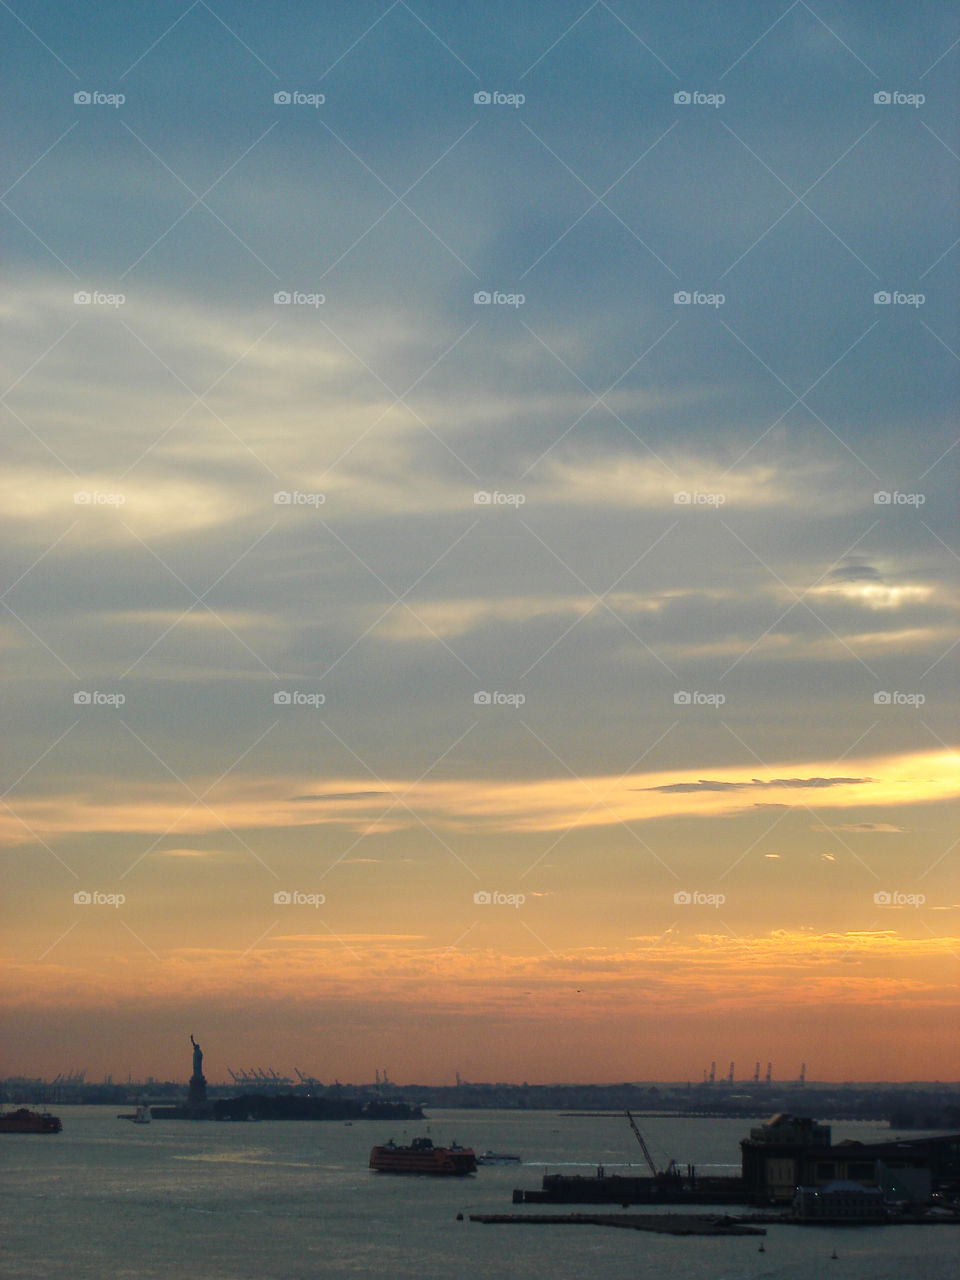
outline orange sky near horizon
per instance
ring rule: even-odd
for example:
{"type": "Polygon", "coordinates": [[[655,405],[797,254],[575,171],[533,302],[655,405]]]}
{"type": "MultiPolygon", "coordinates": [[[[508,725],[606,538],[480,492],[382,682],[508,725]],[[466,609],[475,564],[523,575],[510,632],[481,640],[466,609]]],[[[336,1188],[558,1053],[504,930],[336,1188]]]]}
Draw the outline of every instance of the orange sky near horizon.
{"type": "Polygon", "coordinates": [[[322,1078],[372,1079],[373,1065],[389,1065],[392,1078],[444,1084],[456,1069],[471,1079],[590,1080],[698,1078],[701,1060],[776,1061],[781,1072],[793,1058],[808,1062],[808,1078],[945,1079],[960,1060],[960,1033],[954,1018],[960,936],[904,937],[897,928],[823,936],[808,931],[747,938],[715,926],[713,934],[672,930],[666,937],[634,938],[620,952],[597,947],[526,954],[516,936],[504,949],[465,944],[440,949],[421,937],[269,933],[246,953],[182,948],[148,955],[135,936],[88,939],[68,938],[41,964],[7,963],[5,1074],[54,1073],[82,1063],[90,1072],[178,1078],[185,1060],[177,1039],[187,1020],[216,1046],[209,1068],[225,1079],[227,1066],[250,1061],[292,1073],[293,1064],[322,1078]],[[31,1027],[29,1042],[18,1040],[16,1027],[31,1027]],[[552,1042],[565,1045],[562,1058],[553,1057],[552,1042]],[[116,1042],[107,1027],[125,1028],[116,1042]]]}
{"type": "Polygon", "coordinates": [[[617,778],[375,782],[363,776],[318,787],[311,778],[234,778],[189,809],[174,786],[115,783],[107,794],[36,796],[9,809],[2,831],[11,855],[30,849],[28,866],[46,858],[60,889],[8,931],[7,983],[0,1004],[11,1029],[0,1074],[55,1074],[81,1061],[91,1072],[176,1077],[182,1068],[178,1039],[184,1018],[218,1045],[213,1062],[264,1061],[290,1074],[294,1064],[320,1078],[365,1079],[382,1057],[394,1077],[442,1084],[457,1069],[467,1078],[582,1080],[697,1077],[704,1060],[807,1061],[811,1079],[950,1077],[960,1049],[955,1013],[960,961],[960,914],[951,867],[950,817],[960,781],[953,751],[830,762],[643,772],[617,778]],[[48,855],[113,840],[83,884],[48,855]],[[288,881],[326,901],[277,906],[273,895],[288,881]],[[912,845],[913,879],[891,878],[887,850],[896,846],[898,867],[912,845]],[[95,889],[124,901],[77,907],[72,894],[95,889]],[[124,1052],[95,1030],[110,1024],[130,1028],[124,1052]],[[477,902],[472,895],[489,884],[521,902],[477,902]],[[304,875],[303,834],[311,836],[314,870],[304,875]],[[656,1052],[642,1030],[656,1026],[656,1052]],[[41,843],[24,841],[24,821],[41,843]],[[620,868],[608,884],[598,869],[620,868]]]}

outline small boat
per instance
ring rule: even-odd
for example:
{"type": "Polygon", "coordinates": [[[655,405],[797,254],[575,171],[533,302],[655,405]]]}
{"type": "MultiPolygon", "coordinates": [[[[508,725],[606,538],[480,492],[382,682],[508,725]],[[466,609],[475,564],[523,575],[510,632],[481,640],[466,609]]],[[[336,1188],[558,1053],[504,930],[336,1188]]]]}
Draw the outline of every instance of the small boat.
{"type": "Polygon", "coordinates": [[[25,1133],[34,1134],[59,1133],[62,1129],[62,1123],[60,1119],[46,1111],[42,1112],[31,1111],[25,1107],[20,1109],[0,1115],[0,1133],[25,1133]]]}
{"type": "Polygon", "coordinates": [[[450,1147],[435,1147],[431,1138],[415,1138],[409,1146],[398,1146],[392,1139],[386,1144],[373,1147],[370,1154],[369,1167],[377,1172],[422,1174],[438,1176],[464,1176],[474,1173],[478,1167],[473,1149],[461,1147],[454,1141],[450,1147]]]}
{"type": "Polygon", "coordinates": [[[122,1114],[118,1113],[117,1118],[129,1121],[136,1124],[149,1124],[151,1120],[150,1108],[145,1104],[139,1104],[134,1114],[122,1114]]]}
{"type": "Polygon", "coordinates": [[[521,1157],[513,1154],[501,1153],[496,1152],[488,1150],[475,1158],[478,1165],[510,1165],[522,1163],[521,1157]]]}

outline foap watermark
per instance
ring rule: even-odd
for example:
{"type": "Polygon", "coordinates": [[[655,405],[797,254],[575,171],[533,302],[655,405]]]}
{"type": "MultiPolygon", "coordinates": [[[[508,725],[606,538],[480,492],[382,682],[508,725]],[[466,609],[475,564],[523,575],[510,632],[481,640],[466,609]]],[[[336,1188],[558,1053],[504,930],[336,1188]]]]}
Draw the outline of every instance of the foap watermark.
{"type": "Polygon", "coordinates": [[[726,896],[721,893],[709,893],[697,890],[689,891],[676,891],[673,895],[674,904],[681,905],[709,906],[718,909],[726,902],[726,896]]]}
{"type": "Polygon", "coordinates": [[[316,309],[325,304],[325,295],[321,293],[299,291],[295,290],[291,291],[282,290],[274,292],[273,299],[275,305],[305,306],[312,307],[316,309]]]}
{"type": "Polygon", "coordinates": [[[273,94],[273,102],[277,105],[309,106],[317,109],[327,101],[324,93],[306,93],[299,91],[278,91],[273,94]]]}
{"type": "Polygon", "coordinates": [[[325,503],[325,494],[317,492],[303,492],[295,490],[293,491],[279,491],[273,494],[273,500],[275,505],[310,506],[317,507],[325,503]]]}
{"type": "Polygon", "coordinates": [[[118,108],[126,102],[126,96],[122,93],[106,93],[99,91],[78,91],[73,93],[73,101],[75,105],[109,106],[118,108]]]}
{"type": "Polygon", "coordinates": [[[899,91],[878,91],[873,94],[873,101],[875,105],[888,105],[909,106],[916,109],[923,105],[926,100],[925,95],[921,93],[906,93],[899,91]]]}
{"type": "Polygon", "coordinates": [[[919,507],[925,504],[926,496],[922,493],[908,493],[897,491],[879,491],[874,493],[873,498],[874,505],[892,505],[897,506],[902,505],[919,507]]]}
{"type": "Polygon", "coordinates": [[[726,296],[722,293],[717,293],[694,290],[679,290],[673,294],[674,305],[709,306],[716,309],[725,304],[726,296]]]}
{"type": "Polygon", "coordinates": [[[680,90],[673,93],[673,102],[677,105],[703,105],[718,108],[726,102],[726,96],[721,93],[706,93],[699,91],[680,90]]]}
{"type": "Polygon", "coordinates": [[[499,91],[480,90],[473,94],[473,101],[475,105],[482,105],[509,106],[518,108],[526,102],[526,96],[521,93],[506,93],[499,91]]]}
{"type": "Polygon", "coordinates": [[[325,704],[325,693],[307,693],[296,690],[292,691],[281,690],[273,693],[273,704],[279,706],[307,706],[317,709],[325,704]]]}
{"type": "Polygon", "coordinates": [[[922,693],[910,693],[898,691],[878,691],[873,694],[873,704],[879,706],[906,706],[919,707],[924,705],[927,697],[922,693]]]}
{"type": "Polygon", "coordinates": [[[474,505],[507,506],[519,507],[525,504],[526,498],[523,493],[507,493],[496,491],[478,491],[473,494],[474,505]]]}
{"type": "Polygon", "coordinates": [[[518,908],[524,904],[526,900],[525,894],[519,893],[507,893],[496,890],[491,891],[479,890],[473,893],[473,900],[476,905],[503,905],[518,908]]]}
{"type": "Polygon", "coordinates": [[[110,506],[120,507],[126,503],[126,496],[121,493],[113,493],[98,491],[76,491],[73,496],[73,502],[77,505],[110,506]]]}
{"type": "Polygon", "coordinates": [[[126,698],[125,694],[118,692],[89,691],[81,690],[73,693],[73,703],[78,706],[106,706],[117,708],[125,705],[126,698]]]}
{"type": "Polygon", "coordinates": [[[126,296],[120,292],[116,294],[99,291],[76,291],[73,296],[74,305],[108,306],[117,308],[125,304],[126,296]]]}
{"type": "Polygon", "coordinates": [[[909,306],[916,309],[925,304],[926,296],[922,293],[912,293],[896,290],[882,290],[873,292],[873,300],[875,305],[909,306]]]}
{"type": "Polygon", "coordinates": [[[526,696],[521,693],[510,693],[498,691],[476,691],[473,696],[474,704],[480,706],[509,706],[518,708],[526,703],[526,696]]]}
{"type": "Polygon", "coordinates": [[[498,290],[480,290],[473,293],[473,300],[475,305],[504,306],[518,308],[524,304],[527,298],[521,293],[509,293],[498,290]]]}
{"type": "Polygon", "coordinates": [[[297,890],[280,890],[273,893],[273,901],[275,905],[309,906],[317,909],[327,901],[323,893],[308,893],[297,890]]]}
{"type": "Polygon", "coordinates": [[[925,895],[921,893],[905,893],[898,890],[892,891],[878,891],[873,894],[873,901],[876,906],[898,907],[902,906],[921,907],[926,901],[925,895]]]}
{"type": "Polygon", "coordinates": [[[710,706],[718,708],[726,703],[726,696],[721,693],[710,693],[698,691],[676,691],[673,696],[674,704],[680,706],[710,706]]]}
{"type": "Polygon", "coordinates": [[[76,891],[73,895],[74,905],[112,906],[117,909],[125,903],[127,897],[122,893],[105,893],[98,890],[90,890],[86,891],[76,891]]]}
{"type": "Polygon", "coordinates": [[[708,506],[719,507],[725,504],[727,498],[721,493],[706,493],[698,491],[678,491],[673,494],[673,502],[677,505],[708,506]]]}

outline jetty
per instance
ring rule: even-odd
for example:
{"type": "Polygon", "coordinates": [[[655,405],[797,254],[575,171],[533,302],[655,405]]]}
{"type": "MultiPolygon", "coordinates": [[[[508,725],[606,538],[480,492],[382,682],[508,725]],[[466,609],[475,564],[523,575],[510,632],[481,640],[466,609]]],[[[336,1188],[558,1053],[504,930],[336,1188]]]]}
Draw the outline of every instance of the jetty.
{"type": "Polygon", "coordinates": [[[554,1225],[586,1225],[614,1227],[681,1236],[765,1236],[765,1227],[750,1225],[729,1216],[706,1216],[687,1214],[602,1214],[562,1213],[558,1214],[471,1214],[469,1220],[487,1225],[501,1224],[554,1225]]]}

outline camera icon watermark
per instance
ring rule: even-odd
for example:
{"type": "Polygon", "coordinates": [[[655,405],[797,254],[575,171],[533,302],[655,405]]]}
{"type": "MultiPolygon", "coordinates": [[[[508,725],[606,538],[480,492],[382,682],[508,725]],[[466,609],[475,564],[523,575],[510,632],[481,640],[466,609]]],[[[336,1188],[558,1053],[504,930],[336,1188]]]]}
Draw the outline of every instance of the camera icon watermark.
{"type": "Polygon", "coordinates": [[[673,494],[673,501],[675,505],[709,506],[718,508],[726,503],[726,496],[721,493],[705,493],[698,491],[678,491],[673,494]]]}
{"type": "Polygon", "coordinates": [[[913,506],[918,507],[924,505],[926,501],[926,495],[922,493],[906,493],[898,491],[879,491],[874,493],[873,500],[875,505],[913,506]]]}
{"type": "Polygon", "coordinates": [[[673,895],[673,901],[675,905],[699,905],[708,906],[718,909],[726,902],[726,896],[721,893],[708,893],[697,890],[691,891],[676,891],[673,895]]]}
{"type": "Polygon", "coordinates": [[[474,292],[473,297],[474,304],[480,306],[504,306],[516,309],[525,304],[526,296],[521,293],[509,293],[498,290],[480,290],[474,292]]]}
{"type": "Polygon", "coordinates": [[[92,891],[76,891],[73,895],[73,901],[75,905],[111,906],[116,909],[123,905],[127,897],[121,893],[104,893],[98,890],[92,891]]]}
{"type": "Polygon", "coordinates": [[[104,93],[100,91],[78,91],[73,93],[73,101],[75,105],[100,105],[118,108],[124,104],[127,97],[121,93],[104,93]]]}
{"type": "Polygon", "coordinates": [[[524,705],[527,697],[521,693],[509,693],[497,691],[476,691],[473,696],[473,704],[480,706],[507,706],[518,708],[524,705]]]}
{"type": "Polygon", "coordinates": [[[107,706],[118,708],[126,704],[126,697],[124,693],[79,690],[73,693],[73,704],[79,706],[107,706]]]}
{"type": "Polygon", "coordinates": [[[281,690],[273,693],[273,703],[277,706],[306,706],[317,709],[325,704],[325,693],[307,693],[296,690],[292,691],[281,690]]]}
{"type": "Polygon", "coordinates": [[[725,304],[726,300],[725,294],[695,290],[679,290],[673,293],[673,300],[675,305],[707,306],[717,309],[725,304]]]}
{"type": "Polygon", "coordinates": [[[673,92],[673,102],[677,105],[699,105],[710,106],[716,109],[723,105],[726,101],[726,96],[721,93],[705,93],[698,91],[690,91],[682,90],[673,92]]]}
{"type": "Polygon", "coordinates": [[[496,491],[476,491],[473,495],[474,505],[504,506],[512,506],[516,508],[525,504],[526,496],[521,493],[507,493],[496,491]]]}
{"type": "Polygon", "coordinates": [[[75,305],[102,305],[117,308],[124,305],[127,297],[123,294],[108,293],[100,291],[91,291],[81,290],[73,293],[73,301],[75,305]]]}
{"type": "Polygon", "coordinates": [[[306,306],[316,309],[325,304],[326,299],[324,294],[315,292],[293,291],[282,290],[274,292],[273,299],[275,305],[306,306]]]}
{"type": "Polygon", "coordinates": [[[524,104],[527,98],[521,93],[506,93],[499,91],[490,91],[482,90],[473,93],[473,101],[475,105],[491,105],[510,106],[518,108],[524,104]]]}
{"type": "Polygon", "coordinates": [[[681,690],[674,693],[673,698],[674,704],[680,706],[710,706],[718,708],[726,703],[726,696],[721,693],[713,693],[681,690]]]}
{"type": "Polygon", "coordinates": [[[317,108],[325,103],[326,99],[324,93],[305,93],[298,91],[278,91],[273,94],[273,102],[277,105],[304,105],[317,108]]]}
{"type": "Polygon", "coordinates": [[[274,505],[309,506],[317,507],[325,503],[325,494],[314,492],[304,492],[296,491],[278,491],[273,496],[274,505]]]}
{"type": "Polygon", "coordinates": [[[326,896],[321,893],[305,893],[299,890],[288,891],[280,890],[273,893],[273,901],[275,905],[309,906],[317,909],[326,903],[326,896]]]}
{"type": "Polygon", "coordinates": [[[118,507],[126,504],[126,496],[121,493],[108,493],[97,491],[78,491],[73,494],[73,502],[77,505],[112,506],[118,507]]]}
{"type": "Polygon", "coordinates": [[[873,694],[873,704],[879,706],[906,706],[919,707],[926,704],[926,696],[922,693],[911,693],[896,691],[878,691],[873,694]]]}
{"type": "Polygon", "coordinates": [[[473,893],[473,902],[477,905],[503,905],[518,908],[524,904],[527,897],[521,893],[506,893],[498,890],[490,891],[479,890],[473,893]]]}
{"type": "Polygon", "coordinates": [[[925,304],[926,300],[925,294],[917,292],[907,292],[899,290],[880,290],[874,292],[873,297],[874,304],[886,306],[891,305],[908,306],[916,309],[925,304]]]}
{"type": "Polygon", "coordinates": [[[878,891],[873,894],[873,901],[875,905],[897,907],[901,906],[920,907],[926,902],[926,896],[921,893],[906,893],[897,890],[893,891],[878,891]]]}

